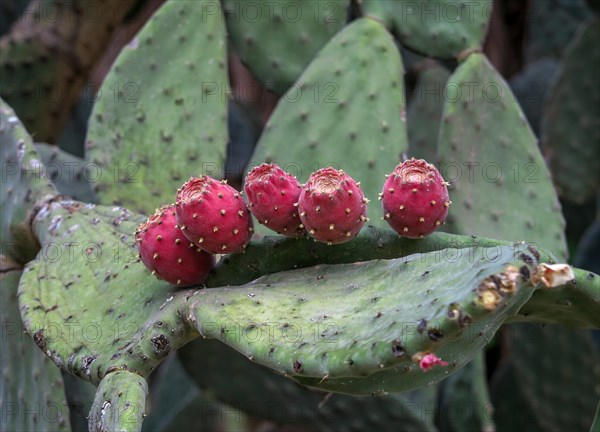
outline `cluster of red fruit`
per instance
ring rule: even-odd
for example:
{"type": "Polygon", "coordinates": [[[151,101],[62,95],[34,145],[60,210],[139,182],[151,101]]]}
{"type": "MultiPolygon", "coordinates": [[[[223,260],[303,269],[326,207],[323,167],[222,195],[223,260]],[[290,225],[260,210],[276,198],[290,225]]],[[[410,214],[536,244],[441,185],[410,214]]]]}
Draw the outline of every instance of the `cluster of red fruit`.
{"type": "MultiPolygon", "coordinates": [[[[329,244],[342,243],[356,237],[367,220],[366,214],[368,201],[357,182],[341,170],[326,168],[314,172],[306,184],[301,186],[298,180],[275,164],[264,164],[253,169],[246,178],[244,189],[248,199],[248,204],[237,190],[223,182],[206,176],[191,179],[179,189],[175,204],[162,207],[136,230],[136,235],[141,261],[159,278],[176,285],[196,285],[204,282],[215,263],[214,254],[242,252],[250,240],[253,232],[252,214],[260,223],[280,234],[292,237],[302,237],[307,233],[318,241],[329,244]]],[[[446,184],[435,167],[422,160],[413,159],[399,164],[386,181],[380,197],[383,205],[384,217],[393,229],[401,235],[410,238],[424,237],[437,229],[445,220],[450,203],[446,184]]]]}

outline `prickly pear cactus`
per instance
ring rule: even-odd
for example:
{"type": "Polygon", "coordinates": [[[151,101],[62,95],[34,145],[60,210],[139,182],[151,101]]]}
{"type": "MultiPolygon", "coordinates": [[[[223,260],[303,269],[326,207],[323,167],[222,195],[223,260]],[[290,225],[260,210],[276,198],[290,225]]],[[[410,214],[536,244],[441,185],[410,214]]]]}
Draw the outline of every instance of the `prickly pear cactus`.
{"type": "Polygon", "coordinates": [[[122,53],[106,78],[101,89],[103,96],[94,106],[87,139],[87,159],[96,164],[102,175],[95,185],[99,203],[125,205],[136,211],[149,213],[161,205],[174,200],[174,192],[189,176],[203,174],[220,177],[223,169],[227,140],[227,99],[228,85],[224,23],[218,1],[207,1],[197,6],[186,2],[169,2],[162,6],[122,53]]]}
{"type": "Polygon", "coordinates": [[[451,183],[450,198],[453,202],[446,229],[451,232],[502,238],[506,240],[533,242],[564,260],[567,254],[564,232],[564,222],[556,194],[549,179],[549,173],[536,143],[536,139],[506,83],[482,54],[472,54],[458,67],[449,80],[438,149],[441,162],[441,172],[446,181],[451,183]]]}
{"type": "Polygon", "coordinates": [[[561,196],[576,203],[584,203],[596,194],[600,185],[600,147],[598,143],[600,136],[600,88],[596,79],[600,74],[600,50],[597,49],[600,43],[600,18],[597,17],[582,26],[575,39],[565,51],[555,84],[550,91],[545,108],[542,126],[542,145],[552,173],[554,182],[561,196]]]}
{"type": "Polygon", "coordinates": [[[190,318],[202,335],[216,338],[240,351],[251,359],[276,370],[308,386],[339,392],[366,394],[409,390],[435,382],[468,362],[485,344],[507,315],[515,314],[531,295],[534,289],[521,281],[517,270],[507,266],[515,261],[514,250],[507,245],[494,248],[470,248],[457,253],[455,261],[440,260],[440,255],[435,252],[411,255],[402,259],[330,266],[324,265],[266,276],[245,286],[231,289],[197,291],[188,301],[190,318]],[[417,365],[419,354],[431,351],[452,364],[448,369],[440,367],[424,374],[417,365]],[[483,280],[495,274],[512,280],[511,293],[505,298],[486,292],[492,285],[483,280]],[[260,336],[266,331],[271,331],[275,339],[260,336]],[[472,337],[474,329],[486,330],[472,337]],[[495,260],[485,259],[491,253],[495,260]]]}
{"type": "Polygon", "coordinates": [[[363,0],[362,5],[363,13],[367,16],[372,16],[382,21],[397,34],[401,42],[409,48],[425,55],[446,59],[460,57],[464,52],[481,49],[487,30],[488,24],[492,11],[492,0],[485,0],[469,3],[458,0],[363,0]]]}
{"type": "Polygon", "coordinates": [[[437,158],[438,135],[444,106],[444,92],[450,73],[445,67],[437,63],[432,62],[425,65],[423,70],[420,74],[409,104],[407,114],[409,148],[408,155],[417,159],[424,159],[433,164],[437,158]]]}
{"type": "Polygon", "coordinates": [[[265,0],[249,3],[242,0],[225,0],[223,6],[230,40],[236,52],[257,78],[270,89],[282,95],[291,87],[318,52],[346,23],[350,1],[346,0],[327,2],[316,0],[307,0],[299,1],[287,0],[275,2],[265,0]]]}
{"type": "MultiPolygon", "coordinates": [[[[537,253],[527,251],[526,246],[501,243],[485,246],[466,246],[467,238],[439,234],[438,249],[421,254],[397,244],[398,258],[386,261],[319,266],[272,274],[238,287],[176,292],[173,287],[152,278],[136,258],[132,235],[142,217],[133,216],[125,209],[54,200],[39,208],[32,225],[43,248],[36,259],[27,265],[19,286],[19,304],[25,328],[47,355],[64,370],[100,386],[90,417],[92,425],[116,424],[132,416],[131,430],[139,429],[138,408],[122,413],[123,404],[143,406],[145,377],[170,353],[200,334],[221,340],[251,359],[311,387],[342,393],[379,394],[431,385],[459,369],[473,357],[507,318],[515,315],[535,290],[527,281],[527,271],[520,272],[508,265],[532,264],[537,253]],[[433,352],[450,364],[424,373],[417,364],[427,352],[433,352]],[[132,388],[130,393],[112,394],[114,388],[132,388]],[[273,338],[255,338],[265,331],[273,331],[273,338]],[[462,249],[446,248],[455,238],[462,249]],[[110,330],[99,332],[88,323],[110,330]],[[62,251],[57,257],[52,248],[62,251]]],[[[340,260],[352,261],[348,248],[338,256],[340,260]]],[[[280,244],[277,249],[287,248],[298,251],[294,244],[280,244]]],[[[384,250],[389,247],[381,237],[377,246],[384,250]]],[[[238,280],[237,272],[231,273],[231,282],[238,280]]],[[[354,239],[364,247],[366,240],[354,239]]]]}
{"type": "Polygon", "coordinates": [[[9,264],[3,261],[0,278],[0,307],[2,327],[2,349],[0,353],[0,367],[3,371],[0,389],[0,400],[2,404],[2,429],[8,431],[70,431],[69,415],[65,398],[65,390],[60,372],[46,355],[39,350],[28,336],[24,335],[17,300],[17,289],[21,272],[16,264],[9,264]]]}
{"type": "MultiPolygon", "coordinates": [[[[361,186],[367,198],[375,203],[382,184],[382,173],[391,172],[408,146],[406,137],[401,59],[392,37],[381,24],[371,19],[358,19],[342,30],[319,53],[291,90],[283,97],[266,126],[251,162],[250,168],[268,160],[276,162],[286,171],[297,176],[301,182],[305,182],[313,171],[331,165],[338,169],[342,168],[352,177],[362,180],[361,186]]],[[[372,209],[371,224],[382,225],[377,209],[372,209]]]]}

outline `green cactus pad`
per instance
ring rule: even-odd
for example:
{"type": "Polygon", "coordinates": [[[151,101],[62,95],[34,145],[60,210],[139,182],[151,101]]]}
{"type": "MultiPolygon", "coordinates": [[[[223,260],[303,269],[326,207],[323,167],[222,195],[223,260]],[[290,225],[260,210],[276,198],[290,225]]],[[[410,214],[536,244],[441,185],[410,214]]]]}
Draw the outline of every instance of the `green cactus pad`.
{"type": "Polygon", "coordinates": [[[74,375],[96,384],[110,371],[126,369],[146,377],[171,351],[193,338],[193,331],[184,324],[177,312],[177,300],[185,294],[175,292],[175,287],[155,279],[139,261],[133,235],[137,225],[145,219],[118,207],[104,207],[70,201],[55,201],[40,209],[34,220],[34,230],[43,247],[36,259],[28,264],[21,281],[19,299],[21,313],[26,330],[58,366],[74,375]]]}
{"type": "Polygon", "coordinates": [[[37,241],[32,237],[27,220],[30,212],[38,200],[50,197],[57,193],[52,185],[45,176],[45,170],[28,134],[14,112],[4,101],[0,99],[0,157],[2,165],[2,187],[0,195],[0,208],[2,249],[0,254],[10,256],[21,264],[24,264],[35,256],[39,247],[37,241]]]}
{"type": "Polygon", "coordinates": [[[560,286],[549,289],[543,289],[537,290],[527,303],[511,321],[518,322],[549,323],[555,323],[578,328],[600,328],[600,276],[588,271],[574,268],[575,280],[560,286]]]}
{"type": "Polygon", "coordinates": [[[35,345],[31,339],[24,334],[17,302],[17,288],[21,274],[19,270],[9,271],[4,262],[0,278],[0,313],[2,325],[2,348],[0,352],[0,367],[2,374],[0,385],[0,399],[2,406],[2,430],[11,431],[70,431],[69,414],[65,397],[65,391],[60,371],[35,345]]]}
{"type": "MultiPolygon", "coordinates": [[[[439,251],[440,257],[450,257],[455,253],[452,249],[462,249],[472,247],[484,247],[507,246],[512,244],[505,242],[472,236],[461,236],[438,232],[421,239],[413,239],[401,238],[391,230],[368,226],[354,239],[343,244],[328,246],[308,238],[295,239],[279,236],[268,236],[258,241],[253,241],[248,245],[244,254],[232,254],[225,257],[217,265],[215,270],[206,283],[209,288],[227,285],[240,285],[251,281],[263,275],[322,264],[339,264],[366,261],[377,259],[389,259],[402,257],[416,253],[439,251]],[[450,252],[444,251],[452,248],[450,252]]],[[[525,251],[525,246],[515,246],[517,251],[520,247],[525,251]]],[[[550,259],[545,254],[543,260],[550,259]]]]}
{"type": "Polygon", "coordinates": [[[145,411],[145,402],[148,391],[147,381],[137,374],[123,370],[108,374],[100,383],[89,416],[89,431],[95,432],[112,431],[120,431],[129,432],[140,431],[145,411]]]}
{"type": "Polygon", "coordinates": [[[89,383],[62,370],[62,376],[64,384],[67,401],[72,432],[84,432],[88,430],[88,418],[95,396],[96,387],[89,383]]]}
{"type": "MultiPolygon", "coordinates": [[[[60,132],[59,126],[65,125],[69,112],[61,108],[74,95],[68,83],[67,78],[78,81],[74,63],[64,61],[64,57],[57,55],[58,47],[47,44],[49,37],[43,34],[36,34],[35,26],[31,25],[34,19],[26,17],[25,22],[30,23],[31,30],[22,25],[19,31],[7,34],[0,42],[0,73],[4,83],[0,91],[0,96],[12,105],[27,126],[27,130],[36,135],[37,139],[47,141],[54,141],[60,132]]],[[[40,16],[48,15],[48,13],[38,14],[38,21],[40,16]]],[[[70,14],[66,12],[54,15],[66,15],[70,14]]],[[[80,88],[81,84],[77,81],[76,86],[80,88]]],[[[71,22],[70,27],[74,27],[75,22],[71,22]]]]}
{"type": "Polygon", "coordinates": [[[490,431],[495,430],[493,418],[493,407],[489,396],[485,364],[485,353],[483,349],[476,355],[474,359],[458,372],[442,382],[439,397],[439,405],[437,418],[440,430],[452,432],[467,431],[490,431]]]}
{"type": "Polygon", "coordinates": [[[598,143],[600,139],[600,87],[597,80],[600,75],[600,50],[597,49],[600,44],[600,18],[596,18],[583,26],[574,40],[565,51],[555,83],[549,93],[544,112],[542,127],[542,145],[552,173],[554,182],[561,197],[580,204],[595,196],[600,186],[600,147],[598,143]]]}
{"type": "MultiPolygon", "coordinates": [[[[167,431],[211,431],[218,430],[222,415],[227,408],[220,405],[209,392],[202,392],[184,368],[177,353],[172,353],[152,375],[149,395],[146,404],[147,416],[144,420],[142,431],[154,432],[167,431]]],[[[231,376],[230,371],[225,374],[231,376]]]]}
{"type": "Polygon", "coordinates": [[[268,419],[283,424],[293,424],[320,431],[357,430],[398,431],[434,431],[433,416],[425,414],[434,412],[435,387],[424,388],[412,393],[406,393],[377,397],[359,397],[337,394],[330,395],[305,388],[259,364],[249,361],[241,354],[216,340],[196,340],[177,351],[184,366],[200,387],[214,394],[216,398],[255,417],[268,419]],[[416,403],[417,397],[420,403],[416,403]]]}
{"type": "Polygon", "coordinates": [[[55,146],[44,144],[35,144],[35,148],[41,159],[47,176],[52,182],[60,194],[69,196],[79,201],[86,202],[94,202],[95,199],[92,187],[97,178],[97,174],[95,168],[82,159],[71,155],[55,146]]]}
{"type": "Polygon", "coordinates": [[[526,430],[529,432],[543,432],[544,430],[540,428],[535,419],[532,404],[527,400],[523,394],[523,389],[519,382],[516,381],[513,363],[510,356],[503,359],[497,367],[490,381],[490,394],[494,410],[494,419],[497,432],[512,432],[526,430]]]}
{"type": "Polygon", "coordinates": [[[575,430],[588,430],[592,424],[599,396],[597,387],[600,380],[600,359],[592,338],[588,331],[569,329],[554,325],[516,325],[509,327],[506,339],[509,343],[516,380],[523,394],[530,405],[537,423],[541,430],[556,430],[560,431],[575,430]]]}
{"type": "Polygon", "coordinates": [[[564,233],[564,222],[557,197],[549,177],[549,173],[537,145],[536,139],[506,83],[482,54],[471,54],[458,68],[449,80],[438,149],[441,161],[440,171],[445,179],[451,183],[450,198],[453,202],[449,212],[446,229],[454,233],[479,235],[507,240],[532,242],[544,249],[555,254],[561,261],[566,259],[567,251],[564,233]]]}
{"type": "Polygon", "coordinates": [[[87,159],[96,164],[102,175],[95,186],[99,202],[107,204],[121,204],[144,213],[151,213],[156,207],[174,200],[176,189],[192,175],[205,174],[220,178],[223,168],[228,137],[227,128],[227,97],[228,85],[226,55],[225,28],[218,1],[207,1],[197,5],[187,2],[168,2],[162,6],[148,23],[119,56],[101,88],[102,96],[94,106],[87,138],[87,159]]]}
{"type": "Polygon", "coordinates": [[[431,163],[435,163],[437,158],[438,135],[441,121],[444,103],[444,91],[450,72],[444,67],[434,62],[420,73],[417,84],[409,103],[407,115],[409,147],[408,155],[418,159],[424,159],[431,163]]]}
{"type": "Polygon", "coordinates": [[[559,58],[581,24],[591,15],[585,0],[533,0],[529,6],[526,33],[525,57],[528,63],[549,56],[559,58]]]}
{"type": "Polygon", "coordinates": [[[0,88],[0,94],[15,110],[29,131],[38,141],[54,143],[67,122],[83,88],[108,47],[116,28],[137,1],[127,0],[116,2],[106,2],[102,0],[87,0],[83,2],[72,2],[67,0],[33,1],[20,20],[16,22],[9,33],[0,40],[0,74],[4,83],[0,88]]]}
{"type": "Polygon", "coordinates": [[[549,88],[559,63],[553,57],[546,57],[530,64],[518,74],[511,78],[510,82],[510,86],[518,101],[534,133],[539,137],[544,106],[541,102],[545,100],[549,88]]]}
{"type": "Polygon", "coordinates": [[[283,97],[266,126],[250,164],[250,168],[266,161],[278,162],[283,169],[298,177],[304,183],[313,171],[330,165],[345,171],[359,183],[373,206],[368,212],[374,225],[384,226],[376,201],[384,180],[383,175],[392,171],[408,147],[405,128],[403,70],[401,59],[392,37],[379,22],[369,19],[359,19],[345,28],[330,41],[302,75],[297,84],[283,97]]]}
{"type": "Polygon", "coordinates": [[[434,383],[466,364],[485,344],[507,317],[513,315],[531,296],[533,288],[516,277],[515,294],[498,300],[494,307],[486,310],[477,300],[483,295],[474,293],[486,277],[503,272],[508,264],[518,261],[512,247],[501,246],[494,248],[472,248],[459,250],[454,260],[444,260],[435,252],[414,255],[394,260],[328,266],[324,265],[266,276],[239,288],[198,291],[187,300],[188,316],[202,335],[219,339],[254,360],[312,387],[345,393],[364,394],[403,391],[434,383]],[[438,367],[427,373],[422,372],[412,357],[430,350],[451,363],[448,368],[438,367]]]}
{"type": "Polygon", "coordinates": [[[261,0],[249,3],[241,0],[224,0],[223,5],[229,37],[236,52],[257,78],[270,89],[282,95],[291,87],[318,52],[345,24],[347,19],[349,0],[326,2],[318,0],[305,0],[301,1],[285,0],[276,2],[261,0]]]}
{"type": "Polygon", "coordinates": [[[397,34],[402,44],[422,54],[444,59],[457,58],[463,51],[481,49],[482,48],[492,10],[492,0],[484,0],[470,3],[458,0],[363,0],[362,9],[365,15],[375,17],[383,22],[397,34]]]}

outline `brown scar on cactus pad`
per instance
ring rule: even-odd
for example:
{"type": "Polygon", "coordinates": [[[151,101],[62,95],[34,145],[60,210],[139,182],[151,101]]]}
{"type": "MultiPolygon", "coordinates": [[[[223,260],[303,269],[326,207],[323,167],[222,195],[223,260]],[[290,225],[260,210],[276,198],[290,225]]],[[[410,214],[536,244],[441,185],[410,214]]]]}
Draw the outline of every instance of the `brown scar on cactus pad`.
{"type": "Polygon", "coordinates": [[[253,224],[250,212],[246,203],[240,193],[224,181],[218,181],[206,175],[199,178],[192,178],[178,190],[177,199],[175,204],[178,224],[186,238],[205,251],[213,253],[230,253],[243,251],[250,240],[253,232],[253,224]]]}
{"type": "Polygon", "coordinates": [[[390,175],[388,175],[379,198],[382,202],[384,218],[395,231],[405,238],[422,238],[434,232],[445,222],[451,202],[448,195],[447,184],[437,169],[432,165],[423,160],[417,160],[413,158],[399,164],[390,175]]]}
{"type": "Polygon", "coordinates": [[[517,282],[521,275],[520,270],[513,266],[507,266],[504,272],[494,275],[489,276],[480,283],[476,290],[477,294],[477,302],[487,310],[495,310],[505,296],[514,294],[517,289],[517,282]]]}
{"type": "Polygon", "coordinates": [[[363,226],[368,219],[366,215],[368,201],[365,197],[358,183],[344,172],[330,167],[319,170],[313,173],[301,192],[298,203],[302,224],[313,238],[321,243],[334,244],[343,243],[357,236],[363,226]]]}

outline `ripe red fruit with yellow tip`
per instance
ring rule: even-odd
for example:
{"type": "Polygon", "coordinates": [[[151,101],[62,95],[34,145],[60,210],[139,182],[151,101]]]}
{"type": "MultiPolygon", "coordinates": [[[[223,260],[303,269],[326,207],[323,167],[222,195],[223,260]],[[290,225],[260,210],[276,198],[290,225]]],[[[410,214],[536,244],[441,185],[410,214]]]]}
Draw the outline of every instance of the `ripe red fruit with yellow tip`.
{"type": "Polygon", "coordinates": [[[316,171],[312,174],[302,190],[298,202],[301,220],[305,228],[314,239],[320,242],[331,244],[343,243],[357,236],[367,219],[366,214],[368,200],[364,196],[359,184],[353,179],[341,170],[336,170],[330,167],[316,171]]]}
{"type": "Polygon", "coordinates": [[[423,160],[412,159],[401,163],[395,169],[386,179],[380,198],[384,214],[384,218],[395,231],[405,238],[422,238],[435,231],[445,222],[451,202],[448,195],[447,184],[437,169],[432,165],[423,160]]]}
{"type": "Polygon", "coordinates": [[[278,165],[265,163],[251,170],[245,180],[244,190],[248,199],[249,209],[261,224],[282,235],[293,237],[300,237],[306,232],[301,223],[298,213],[297,205],[302,189],[301,185],[295,177],[283,171],[278,165]]]}
{"type": "Polygon", "coordinates": [[[201,284],[205,282],[215,262],[214,256],[200,249],[186,238],[177,225],[176,214],[174,205],[162,207],[145,222],[138,227],[135,235],[140,257],[145,266],[159,278],[175,285],[188,286],[201,284]]]}
{"type": "Polygon", "coordinates": [[[175,206],[178,224],[186,238],[207,252],[224,254],[224,253],[242,252],[251,239],[253,231],[253,222],[247,205],[240,193],[224,181],[218,181],[206,175],[199,178],[192,178],[179,189],[175,206]]]}

